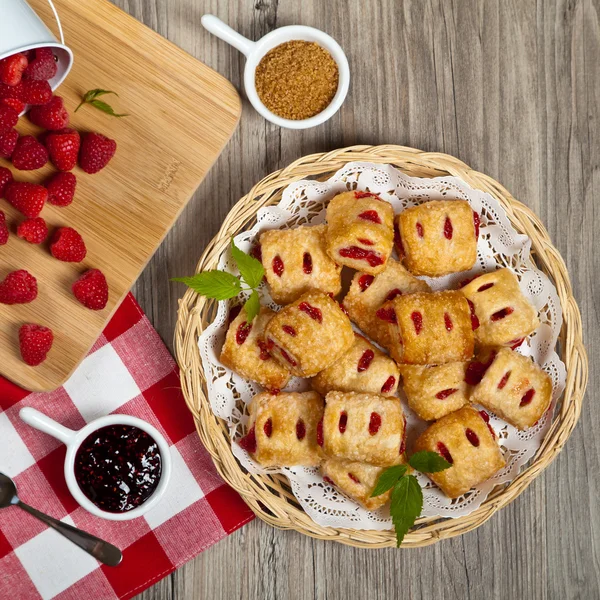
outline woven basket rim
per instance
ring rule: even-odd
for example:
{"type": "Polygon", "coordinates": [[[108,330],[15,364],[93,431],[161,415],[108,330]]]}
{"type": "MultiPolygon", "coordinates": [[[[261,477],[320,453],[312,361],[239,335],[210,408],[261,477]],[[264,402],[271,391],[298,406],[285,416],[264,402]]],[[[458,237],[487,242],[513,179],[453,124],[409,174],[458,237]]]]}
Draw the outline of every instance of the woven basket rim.
{"type": "MultiPolygon", "coordinates": [[[[587,355],[583,344],[581,315],[574,296],[565,263],[539,218],[527,207],[513,197],[503,186],[487,175],[473,170],[460,160],[447,154],[426,152],[407,147],[392,145],[371,146],[358,145],[303,157],[264,178],[233,206],[218,232],[205,249],[197,265],[196,272],[216,267],[220,256],[232,236],[247,228],[260,208],[277,202],[283,189],[293,182],[310,177],[323,177],[336,171],[349,162],[371,162],[392,164],[408,175],[420,177],[457,176],[474,188],[491,194],[500,202],[516,230],[531,238],[533,259],[555,284],[563,312],[563,323],[559,339],[559,353],[567,369],[565,392],[550,429],[536,455],[511,483],[493,491],[477,510],[458,518],[422,517],[404,539],[402,547],[420,547],[473,530],[521,494],[554,459],[567,441],[578,420],[588,377],[587,355]]],[[[199,336],[214,316],[216,303],[188,290],[180,301],[174,341],[185,400],[194,418],[198,434],[211,456],[217,470],[227,483],[236,489],[257,516],[274,527],[295,530],[315,538],[335,541],[356,547],[374,548],[395,546],[395,532],[324,527],[317,524],[300,508],[284,475],[258,475],[245,472],[232,454],[227,426],[211,411],[197,342],[199,336]]]]}

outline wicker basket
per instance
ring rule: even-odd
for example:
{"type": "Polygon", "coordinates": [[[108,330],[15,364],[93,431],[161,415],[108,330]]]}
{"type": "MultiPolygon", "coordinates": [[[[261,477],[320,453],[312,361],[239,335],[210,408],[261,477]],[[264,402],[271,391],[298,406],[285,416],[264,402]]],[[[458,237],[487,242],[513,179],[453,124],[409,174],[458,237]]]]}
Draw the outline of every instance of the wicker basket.
{"type": "MultiPolygon", "coordinates": [[[[257,211],[264,206],[278,203],[283,189],[291,183],[304,178],[326,178],[349,162],[362,161],[393,164],[410,176],[425,177],[454,175],[461,178],[473,187],[489,193],[502,204],[516,230],[531,238],[533,255],[538,265],[554,281],[561,303],[564,321],[559,340],[559,352],[567,370],[566,388],[550,430],[534,459],[509,485],[498,486],[480,507],[469,515],[455,519],[421,518],[404,539],[403,547],[417,547],[462,534],[481,525],[498,510],[516,498],[555,457],[562,448],[578,420],[588,376],[587,356],[582,341],[582,326],[580,312],[573,296],[568,274],[564,262],[537,216],[515,199],[498,183],[488,176],[472,170],[456,158],[444,154],[423,152],[407,147],[386,145],[382,146],[356,146],[304,157],[260,181],[231,210],[218,233],[205,250],[197,266],[197,271],[215,268],[232,235],[249,228],[255,223],[257,211]]],[[[369,531],[318,526],[301,508],[291,492],[286,478],[281,475],[253,475],[244,471],[232,454],[228,432],[224,422],[214,416],[209,405],[197,339],[216,313],[216,302],[199,296],[189,289],[180,302],[175,338],[175,344],[185,398],[194,417],[200,438],[212,456],[217,469],[223,478],[238,491],[257,516],[275,527],[295,530],[318,539],[331,540],[358,547],[378,548],[396,545],[394,531],[369,531]]]]}

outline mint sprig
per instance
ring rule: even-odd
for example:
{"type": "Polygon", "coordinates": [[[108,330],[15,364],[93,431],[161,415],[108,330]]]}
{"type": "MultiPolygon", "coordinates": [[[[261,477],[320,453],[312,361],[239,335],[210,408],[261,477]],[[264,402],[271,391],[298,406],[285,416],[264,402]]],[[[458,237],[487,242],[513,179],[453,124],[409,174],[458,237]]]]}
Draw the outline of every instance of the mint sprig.
{"type": "Polygon", "coordinates": [[[227,272],[217,270],[205,271],[190,277],[178,277],[171,280],[184,283],[200,295],[218,300],[225,300],[235,297],[242,291],[252,291],[244,306],[247,318],[250,323],[256,317],[260,310],[260,298],[257,290],[264,276],[264,269],[261,262],[237,248],[232,237],[231,242],[231,250],[233,258],[240,273],[240,278],[227,272]]]}
{"type": "MultiPolygon", "coordinates": [[[[390,511],[396,534],[397,546],[400,547],[404,537],[421,514],[423,505],[423,493],[416,477],[411,474],[407,474],[408,465],[395,465],[382,472],[370,497],[376,497],[392,489],[390,511]]],[[[452,465],[436,452],[421,451],[412,455],[409,461],[409,465],[416,470],[426,473],[432,473],[442,471],[448,468],[452,465]]]]}
{"type": "Polygon", "coordinates": [[[117,117],[119,118],[129,116],[129,114],[124,113],[120,114],[115,112],[113,108],[107,103],[101,100],[98,100],[99,97],[108,94],[113,94],[118,97],[117,93],[109,90],[97,89],[92,89],[85,93],[80,103],[77,107],[74,112],[76,112],[85,104],[89,104],[111,116],[117,117]]]}

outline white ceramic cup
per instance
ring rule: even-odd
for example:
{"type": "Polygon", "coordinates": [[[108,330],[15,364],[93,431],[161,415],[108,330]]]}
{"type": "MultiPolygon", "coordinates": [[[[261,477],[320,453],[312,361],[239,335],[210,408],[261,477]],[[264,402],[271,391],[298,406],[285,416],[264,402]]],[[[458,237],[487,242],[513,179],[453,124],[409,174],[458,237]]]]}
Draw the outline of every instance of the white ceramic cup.
{"type": "Polygon", "coordinates": [[[313,127],[326,121],[338,111],[346,97],[349,88],[350,74],[347,58],[339,44],[329,35],[315,28],[304,26],[287,26],[279,28],[267,34],[255,43],[241,35],[215,16],[208,14],[202,17],[201,22],[206,29],[244,54],[247,59],[244,72],[244,85],[247,96],[256,111],[269,121],[281,127],[292,129],[304,129],[313,127]],[[312,117],[301,120],[284,119],[267,109],[260,99],[256,90],[255,81],[255,70],[261,60],[270,50],[279,45],[294,40],[302,40],[316,43],[328,51],[336,62],[338,67],[339,77],[338,89],[332,101],[323,111],[312,117]]]}
{"type": "Polygon", "coordinates": [[[69,491],[78,503],[86,510],[94,515],[108,520],[119,521],[130,520],[141,516],[153,508],[162,499],[169,482],[172,468],[170,451],[168,443],[159,431],[148,423],[138,418],[126,415],[108,415],[94,420],[78,431],[71,430],[53,420],[46,415],[30,407],[20,409],[19,416],[24,422],[37,429],[59,440],[67,446],[67,451],[64,466],[64,473],[69,491]],[[101,510],[87,498],[78,485],[75,475],[75,460],[77,452],[82,442],[90,435],[97,430],[112,425],[127,425],[136,427],[148,433],[157,443],[161,457],[162,469],[159,484],[151,496],[141,505],[129,511],[121,513],[113,513],[101,510]]]}
{"type": "Polygon", "coordinates": [[[0,0],[2,15],[0,19],[0,60],[17,53],[43,47],[48,47],[52,48],[58,60],[57,65],[57,73],[49,82],[53,91],[57,89],[67,76],[73,64],[73,53],[64,43],[64,38],[60,21],[52,0],[48,0],[58,24],[61,44],[56,38],[33,9],[29,5],[25,0],[0,0]]]}

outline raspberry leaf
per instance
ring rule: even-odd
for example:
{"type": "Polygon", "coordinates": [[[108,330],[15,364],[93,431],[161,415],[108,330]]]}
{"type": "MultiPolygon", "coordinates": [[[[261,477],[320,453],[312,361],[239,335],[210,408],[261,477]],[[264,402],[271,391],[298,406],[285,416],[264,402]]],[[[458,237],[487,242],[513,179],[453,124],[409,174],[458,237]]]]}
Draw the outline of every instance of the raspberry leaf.
{"type": "Polygon", "coordinates": [[[264,276],[264,269],[261,262],[255,258],[245,253],[236,246],[232,237],[231,242],[231,252],[243,280],[248,287],[254,290],[260,285],[264,276]]]}
{"type": "Polygon", "coordinates": [[[191,277],[172,278],[172,280],[184,283],[200,295],[219,300],[224,300],[232,298],[238,295],[241,290],[241,283],[238,277],[226,272],[215,270],[202,272],[191,277]]]}
{"type": "Polygon", "coordinates": [[[130,115],[124,113],[122,114],[116,113],[112,107],[107,103],[97,99],[101,96],[108,94],[113,94],[118,97],[117,93],[112,91],[100,89],[93,89],[85,93],[82,100],[75,110],[76,113],[84,104],[90,104],[96,108],[114,117],[125,117],[130,115]]]}
{"type": "Polygon", "coordinates": [[[251,323],[258,314],[260,310],[260,300],[258,292],[254,289],[252,293],[246,302],[244,306],[248,322],[251,323]]]}
{"type": "Polygon", "coordinates": [[[397,465],[389,468],[382,472],[379,477],[376,485],[370,497],[376,497],[386,492],[394,486],[400,478],[406,474],[407,469],[407,465],[397,465]]]}
{"type": "Polygon", "coordinates": [[[416,470],[425,473],[433,473],[442,471],[451,467],[451,464],[439,454],[435,452],[425,451],[420,451],[412,455],[409,460],[409,464],[416,470]]]}
{"type": "Polygon", "coordinates": [[[423,495],[422,490],[415,476],[411,475],[405,475],[398,480],[392,492],[390,512],[396,533],[397,543],[397,547],[400,547],[404,537],[413,525],[421,513],[423,504],[423,495]]]}

